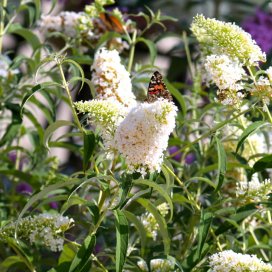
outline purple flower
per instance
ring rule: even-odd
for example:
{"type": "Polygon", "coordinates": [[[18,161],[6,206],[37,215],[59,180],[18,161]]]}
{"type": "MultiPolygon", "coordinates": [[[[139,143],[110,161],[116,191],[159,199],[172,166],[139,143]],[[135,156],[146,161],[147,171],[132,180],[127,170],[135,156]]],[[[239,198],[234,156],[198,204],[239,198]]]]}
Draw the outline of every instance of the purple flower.
{"type": "Polygon", "coordinates": [[[253,16],[247,18],[242,24],[243,29],[251,34],[252,37],[257,43],[261,48],[261,49],[267,53],[271,52],[272,46],[272,15],[258,8],[253,16]]]}
{"type": "MultiPolygon", "coordinates": [[[[8,157],[10,161],[14,164],[16,163],[17,156],[17,152],[16,151],[12,151],[8,153],[8,157]]],[[[26,157],[21,157],[19,161],[19,170],[22,170],[23,167],[28,161],[26,157]]]]}
{"type": "Polygon", "coordinates": [[[196,157],[194,153],[192,152],[190,153],[188,153],[185,158],[185,163],[190,165],[191,164],[196,160],[196,157]]]}
{"type": "Polygon", "coordinates": [[[33,191],[32,186],[28,183],[26,182],[23,182],[19,183],[16,187],[16,192],[20,194],[27,195],[31,195],[33,191]]]}
{"type": "Polygon", "coordinates": [[[171,157],[173,157],[171,158],[177,161],[180,161],[181,159],[182,153],[178,150],[180,150],[180,148],[176,146],[172,146],[168,148],[168,150],[171,157]],[[176,154],[173,156],[171,156],[172,154],[176,154]]]}
{"type": "Polygon", "coordinates": [[[49,205],[51,209],[58,209],[58,203],[54,201],[52,202],[50,202],[49,205]]]}

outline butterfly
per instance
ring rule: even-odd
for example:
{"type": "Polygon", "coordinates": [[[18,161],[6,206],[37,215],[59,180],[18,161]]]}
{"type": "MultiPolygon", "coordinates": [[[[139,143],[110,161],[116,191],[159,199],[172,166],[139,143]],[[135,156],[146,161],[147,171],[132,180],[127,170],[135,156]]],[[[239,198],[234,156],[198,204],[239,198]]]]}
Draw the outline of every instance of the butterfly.
{"type": "Polygon", "coordinates": [[[151,78],[148,89],[148,93],[146,101],[150,103],[154,102],[160,98],[160,97],[169,100],[167,101],[172,101],[173,99],[164,82],[163,81],[162,75],[157,71],[155,71],[151,78]]]}
{"type": "Polygon", "coordinates": [[[115,16],[111,14],[104,12],[102,13],[100,13],[100,18],[103,23],[106,27],[108,31],[112,31],[122,34],[120,33],[124,33],[124,29],[121,21],[115,16]]]}

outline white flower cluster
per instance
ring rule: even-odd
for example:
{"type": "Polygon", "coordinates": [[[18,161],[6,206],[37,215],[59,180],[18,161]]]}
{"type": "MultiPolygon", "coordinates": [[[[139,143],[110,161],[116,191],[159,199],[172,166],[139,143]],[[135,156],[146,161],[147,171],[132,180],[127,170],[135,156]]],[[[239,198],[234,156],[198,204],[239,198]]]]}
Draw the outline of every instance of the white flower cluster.
{"type": "Polygon", "coordinates": [[[250,182],[244,181],[237,182],[236,187],[236,194],[238,198],[243,200],[245,202],[258,202],[263,201],[268,199],[268,193],[269,195],[272,191],[272,184],[270,180],[271,179],[266,179],[262,182],[259,181],[258,178],[257,174],[254,174],[250,182]]]}
{"type": "MultiPolygon", "coordinates": [[[[224,105],[240,107],[242,101],[245,95],[238,91],[245,88],[246,84],[242,84],[250,79],[249,77],[243,68],[243,66],[258,66],[260,61],[266,62],[266,56],[249,34],[235,24],[222,22],[215,19],[206,18],[202,15],[197,15],[194,19],[191,28],[198,41],[199,41],[204,59],[204,67],[206,71],[206,80],[209,84],[211,82],[216,84],[219,89],[217,92],[218,98],[217,100],[224,105]]],[[[262,90],[264,89],[263,82],[258,85],[254,86],[252,94],[260,96],[263,100],[269,95],[262,90]]],[[[269,94],[271,94],[271,87],[269,90],[269,94]]]]}
{"type": "Polygon", "coordinates": [[[120,103],[106,100],[99,100],[95,99],[95,100],[83,102],[79,102],[75,103],[75,106],[79,112],[88,113],[89,121],[94,126],[99,130],[105,145],[105,149],[110,152],[111,149],[115,149],[114,139],[114,135],[117,127],[124,118],[127,113],[127,108],[120,103]]]}
{"type": "Polygon", "coordinates": [[[133,171],[136,170],[144,175],[147,170],[152,172],[155,171],[160,171],[160,166],[163,161],[163,153],[167,146],[169,137],[175,126],[175,119],[177,112],[177,107],[171,102],[161,98],[153,103],[147,103],[147,102],[140,104],[136,107],[132,108],[124,120],[121,122],[116,131],[115,138],[116,146],[118,150],[126,159],[129,170],[133,171]]]}
{"type": "MultiPolygon", "coordinates": [[[[146,212],[141,217],[141,221],[146,231],[147,236],[152,238],[155,241],[157,237],[159,228],[159,226],[153,214],[146,212]]],[[[168,204],[164,203],[161,203],[157,208],[161,215],[164,217],[168,214],[169,208],[168,204]]]]}
{"type": "MultiPolygon", "coordinates": [[[[64,240],[62,236],[64,232],[70,228],[73,224],[74,220],[65,216],[65,217],[58,214],[52,214],[45,213],[34,216],[30,216],[22,219],[17,223],[17,235],[19,239],[29,240],[31,244],[36,243],[40,243],[47,247],[52,251],[62,251],[63,247],[64,240]]],[[[15,231],[16,223],[12,223],[1,228],[0,235],[0,240],[4,241],[9,237],[13,237],[15,231]]]]}
{"type": "MultiPolygon", "coordinates": [[[[150,262],[150,271],[153,272],[157,272],[176,271],[175,269],[174,271],[175,263],[170,260],[166,259],[162,259],[156,258],[158,259],[152,259],[150,262]]],[[[140,271],[149,272],[148,267],[145,261],[141,260],[137,262],[138,267],[142,270],[140,271]]]]}
{"type": "Polygon", "coordinates": [[[226,55],[214,55],[214,54],[206,57],[204,65],[207,73],[207,80],[215,83],[220,90],[228,89],[235,90],[240,90],[244,88],[238,83],[242,78],[246,74],[240,63],[231,59],[226,55]]]}
{"type": "Polygon", "coordinates": [[[253,87],[251,90],[251,95],[259,97],[264,103],[269,104],[272,97],[272,91],[270,79],[272,70],[268,70],[266,71],[267,77],[263,76],[260,76],[256,82],[255,82],[253,87]]]}
{"type": "Polygon", "coordinates": [[[125,158],[129,171],[134,172],[140,172],[143,176],[149,171],[159,171],[163,160],[163,153],[167,148],[169,136],[175,127],[175,118],[177,114],[177,107],[171,102],[165,99],[161,98],[152,103],[141,103],[137,102],[133,93],[129,74],[121,63],[120,56],[116,50],[109,51],[103,48],[97,52],[92,66],[93,74],[92,81],[96,88],[97,95],[95,100],[91,101],[74,103],[79,112],[88,113],[90,124],[98,128],[101,134],[108,154],[118,152],[125,158]]]}
{"type": "Polygon", "coordinates": [[[102,47],[95,55],[93,64],[91,68],[93,72],[92,75],[92,82],[96,89],[97,94],[97,98],[103,100],[110,100],[115,102],[117,101],[122,104],[128,107],[131,107],[136,105],[135,97],[132,91],[132,86],[130,78],[130,75],[125,68],[121,63],[121,59],[117,50],[108,50],[102,47]]]}
{"type": "MultiPolygon", "coordinates": [[[[245,146],[242,150],[242,155],[243,157],[248,159],[248,164],[252,167],[255,162],[255,160],[253,156],[267,152],[267,146],[265,138],[263,134],[261,133],[256,133],[248,136],[246,140],[243,145],[245,146]]],[[[237,144],[237,141],[240,136],[243,132],[243,130],[239,127],[232,125],[227,125],[224,130],[225,139],[224,143],[224,147],[227,151],[231,152],[235,152],[237,144]]],[[[241,119],[246,126],[250,126],[250,123],[245,117],[241,117],[241,119]]]]}
{"type": "Polygon", "coordinates": [[[217,92],[218,100],[224,105],[239,105],[241,102],[244,96],[241,92],[236,91],[243,89],[242,83],[241,82],[242,78],[246,75],[244,70],[238,60],[233,60],[226,55],[213,55],[206,56],[204,63],[205,71],[205,80],[208,85],[212,83],[216,84],[219,89],[217,92]]]}
{"type": "Polygon", "coordinates": [[[257,66],[259,61],[266,62],[266,56],[264,52],[262,52],[260,48],[252,38],[250,34],[246,32],[241,28],[233,23],[227,23],[214,19],[206,18],[202,15],[195,16],[192,24],[191,29],[194,34],[202,47],[202,50],[205,55],[215,54],[218,55],[228,55],[232,59],[237,59],[244,65],[253,65],[257,66]]]}
{"type": "Polygon", "coordinates": [[[8,77],[18,73],[20,71],[17,69],[10,69],[10,66],[11,62],[9,58],[3,55],[0,55],[0,79],[1,77],[4,78],[8,78],[8,77]]]}
{"type": "Polygon", "coordinates": [[[46,33],[49,32],[60,32],[64,34],[69,37],[73,38],[78,35],[76,34],[78,33],[77,29],[79,21],[78,21],[82,14],[80,13],[64,11],[59,14],[59,15],[55,16],[49,15],[43,15],[41,16],[41,20],[39,23],[39,27],[41,31],[46,33]]]}
{"type": "Polygon", "coordinates": [[[235,271],[244,272],[254,272],[252,271],[258,272],[262,271],[263,272],[272,272],[272,266],[269,264],[264,263],[261,259],[257,258],[257,256],[253,255],[237,253],[231,250],[226,250],[212,255],[209,259],[209,264],[211,268],[211,272],[237,272],[235,271]]]}

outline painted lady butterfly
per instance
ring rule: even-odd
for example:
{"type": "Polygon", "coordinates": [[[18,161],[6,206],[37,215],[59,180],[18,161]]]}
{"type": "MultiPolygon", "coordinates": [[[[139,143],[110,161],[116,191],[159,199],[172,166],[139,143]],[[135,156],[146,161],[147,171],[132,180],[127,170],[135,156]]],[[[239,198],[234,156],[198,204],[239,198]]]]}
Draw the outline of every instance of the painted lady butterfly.
{"type": "Polygon", "coordinates": [[[159,71],[155,71],[151,78],[148,89],[148,93],[146,101],[150,103],[155,102],[159,98],[161,97],[170,101],[174,100],[172,98],[172,97],[165,84],[163,81],[162,76],[159,71]]]}

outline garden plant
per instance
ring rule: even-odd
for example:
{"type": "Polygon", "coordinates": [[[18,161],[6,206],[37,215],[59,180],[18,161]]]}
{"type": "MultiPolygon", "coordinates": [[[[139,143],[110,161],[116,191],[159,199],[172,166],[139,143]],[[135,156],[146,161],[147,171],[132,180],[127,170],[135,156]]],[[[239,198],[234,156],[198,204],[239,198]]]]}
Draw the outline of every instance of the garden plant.
{"type": "MultiPolygon", "coordinates": [[[[272,93],[271,37],[272,22],[268,0],[256,10],[250,1],[240,1],[256,13],[241,27],[236,21],[220,19],[216,11],[214,18],[196,12],[183,29],[176,27],[179,19],[169,15],[149,2],[130,11],[109,0],[81,1],[79,11],[60,10],[60,6],[65,6],[69,1],[40,0],[0,1],[0,217],[0,272],[42,271],[53,272],[124,271],[229,272],[272,271],[272,184],[270,180],[272,161],[271,149],[272,129],[271,103],[272,93]],[[181,65],[165,68],[159,64],[160,42],[169,37],[178,41],[168,54],[181,65]],[[261,28],[253,33],[252,29],[271,24],[264,32],[261,28]]],[[[213,1],[218,12],[219,1],[213,1]]],[[[183,1],[189,4],[198,1],[183,1]]]]}

